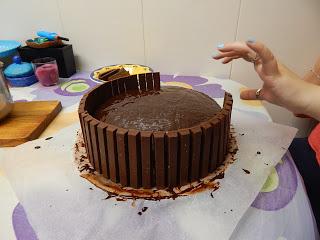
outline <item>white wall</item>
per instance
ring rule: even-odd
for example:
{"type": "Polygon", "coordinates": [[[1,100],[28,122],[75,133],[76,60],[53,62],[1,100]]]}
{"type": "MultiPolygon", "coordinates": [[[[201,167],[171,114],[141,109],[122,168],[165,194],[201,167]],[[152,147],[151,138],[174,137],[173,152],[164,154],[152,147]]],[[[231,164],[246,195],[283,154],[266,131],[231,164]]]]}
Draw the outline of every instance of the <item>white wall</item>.
{"type": "MultiPolygon", "coordinates": [[[[284,63],[301,75],[310,68],[320,52],[320,33],[319,29],[320,17],[320,1],[316,0],[211,0],[106,0],[31,0],[27,1],[11,0],[0,0],[0,39],[17,39],[23,42],[39,29],[45,29],[58,32],[70,38],[73,45],[78,67],[82,70],[91,70],[107,64],[124,63],[137,63],[146,64],[164,73],[200,74],[231,78],[251,87],[259,87],[260,83],[252,68],[251,64],[239,61],[229,65],[223,65],[210,59],[218,43],[239,40],[244,40],[251,37],[264,41],[284,63]]],[[[291,113],[277,107],[266,105],[275,121],[296,126],[302,129],[300,135],[306,134],[310,123],[293,117],[291,113]]]]}

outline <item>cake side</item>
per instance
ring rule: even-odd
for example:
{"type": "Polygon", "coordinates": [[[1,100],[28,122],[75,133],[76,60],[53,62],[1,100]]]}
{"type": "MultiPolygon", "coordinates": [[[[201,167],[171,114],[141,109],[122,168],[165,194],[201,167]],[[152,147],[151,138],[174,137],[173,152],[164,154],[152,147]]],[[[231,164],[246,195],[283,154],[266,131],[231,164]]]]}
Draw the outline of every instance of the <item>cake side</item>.
{"type": "Polygon", "coordinates": [[[230,127],[230,120],[232,108],[232,97],[230,93],[225,93],[223,108],[211,118],[193,127],[169,131],[142,131],[121,128],[98,120],[92,116],[98,105],[113,97],[131,90],[142,91],[160,90],[160,78],[159,73],[147,73],[114,80],[106,83],[95,88],[84,96],[80,102],[79,109],[80,122],[89,159],[94,169],[108,179],[116,183],[134,188],[156,188],[161,189],[179,186],[195,181],[206,176],[223,163],[227,150],[230,127]]]}

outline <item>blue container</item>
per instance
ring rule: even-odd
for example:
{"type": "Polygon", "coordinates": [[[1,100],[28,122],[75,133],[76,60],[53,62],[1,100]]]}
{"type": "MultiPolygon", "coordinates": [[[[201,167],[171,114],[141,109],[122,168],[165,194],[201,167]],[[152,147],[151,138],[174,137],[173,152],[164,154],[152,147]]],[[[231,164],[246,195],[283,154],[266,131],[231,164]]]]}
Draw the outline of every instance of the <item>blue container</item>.
{"type": "Polygon", "coordinates": [[[37,78],[35,77],[33,69],[31,64],[30,63],[22,62],[20,56],[14,56],[13,59],[13,63],[7,67],[4,71],[4,74],[11,86],[18,87],[22,87],[29,86],[37,82],[37,78]]]}
{"type": "Polygon", "coordinates": [[[11,40],[0,40],[0,61],[4,63],[4,68],[10,64],[11,62],[12,56],[17,55],[18,53],[17,49],[19,48],[21,44],[19,42],[11,40]]]}
{"type": "Polygon", "coordinates": [[[24,87],[29,86],[37,82],[38,81],[35,75],[33,73],[31,76],[23,77],[14,78],[6,77],[7,80],[11,86],[16,87],[24,87]]]}
{"type": "Polygon", "coordinates": [[[15,78],[18,77],[24,77],[32,75],[34,71],[31,63],[23,62],[19,56],[14,56],[13,59],[13,63],[7,67],[4,71],[4,75],[7,77],[15,78]]]}
{"type": "Polygon", "coordinates": [[[18,42],[13,40],[0,40],[0,58],[8,57],[9,56],[16,52],[16,49],[22,45],[18,42]]]}

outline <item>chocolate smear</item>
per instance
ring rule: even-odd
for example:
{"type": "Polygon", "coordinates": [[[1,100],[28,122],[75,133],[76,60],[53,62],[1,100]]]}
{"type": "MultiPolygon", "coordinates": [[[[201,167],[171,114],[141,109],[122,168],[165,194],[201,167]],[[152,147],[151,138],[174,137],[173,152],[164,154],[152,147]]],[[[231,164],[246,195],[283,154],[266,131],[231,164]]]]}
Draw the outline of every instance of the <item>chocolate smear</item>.
{"type": "Polygon", "coordinates": [[[250,171],[246,169],[242,169],[246,174],[250,174],[250,171]]]}

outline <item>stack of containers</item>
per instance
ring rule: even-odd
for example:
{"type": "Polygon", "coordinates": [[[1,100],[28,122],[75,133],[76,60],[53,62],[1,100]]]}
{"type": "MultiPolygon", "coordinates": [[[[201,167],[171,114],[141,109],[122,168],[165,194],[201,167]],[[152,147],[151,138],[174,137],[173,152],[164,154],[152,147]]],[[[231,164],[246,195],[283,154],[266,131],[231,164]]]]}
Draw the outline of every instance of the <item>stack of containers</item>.
{"type": "Polygon", "coordinates": [[[31,63],[23,62],[19,56],[14,56],[13,59],[13,63],[8,66],[4,71],[4,74],[10,85],[14,87],[23,87],[28,86],[33,84],[38,81],[36,77],[31,63]]]}

